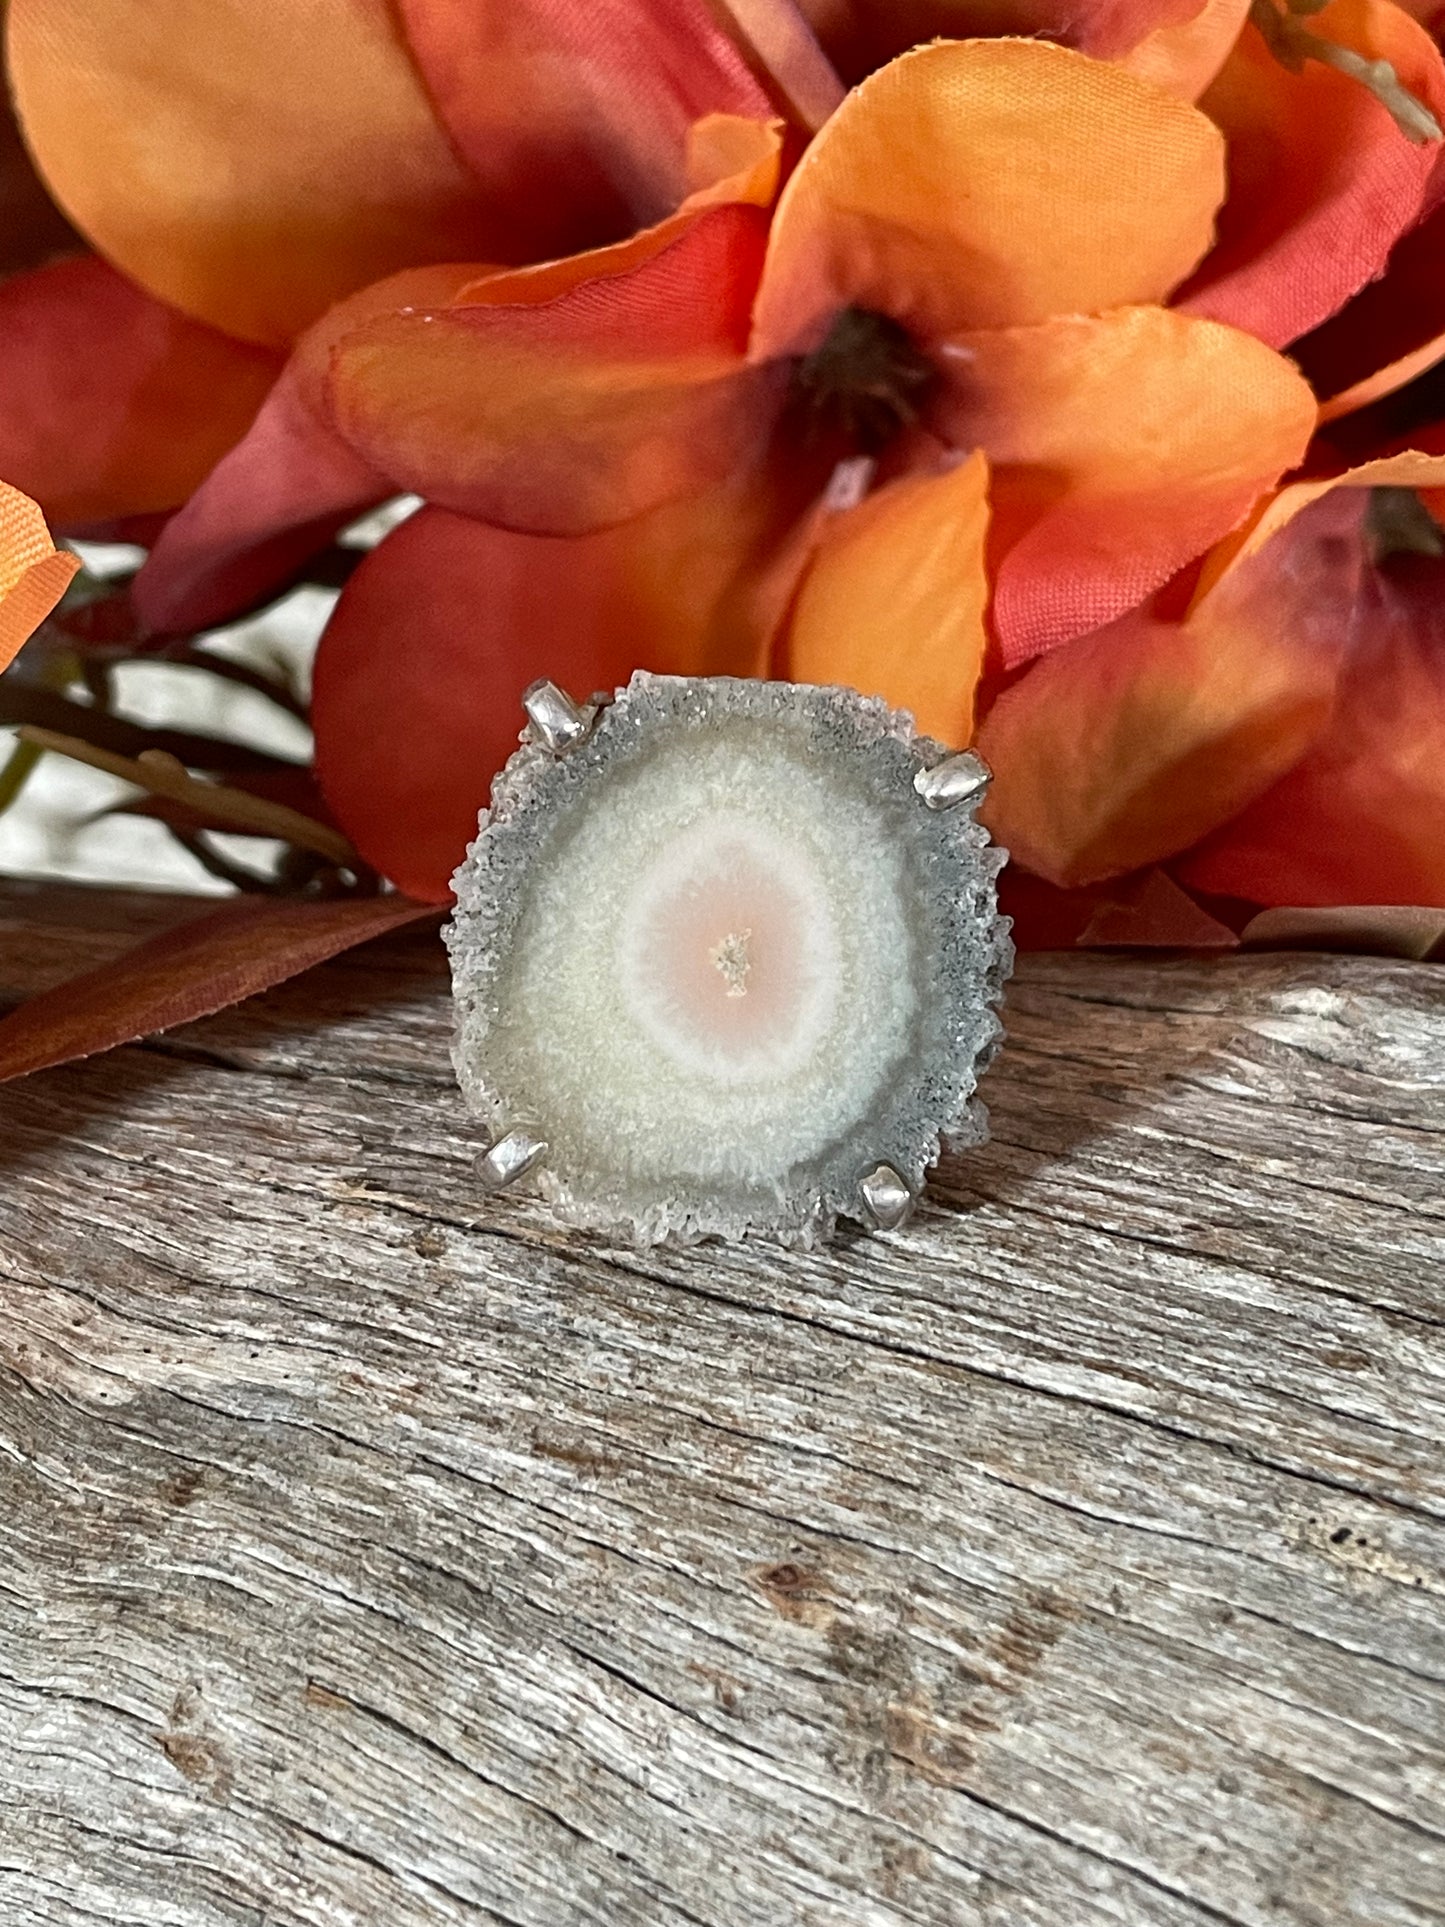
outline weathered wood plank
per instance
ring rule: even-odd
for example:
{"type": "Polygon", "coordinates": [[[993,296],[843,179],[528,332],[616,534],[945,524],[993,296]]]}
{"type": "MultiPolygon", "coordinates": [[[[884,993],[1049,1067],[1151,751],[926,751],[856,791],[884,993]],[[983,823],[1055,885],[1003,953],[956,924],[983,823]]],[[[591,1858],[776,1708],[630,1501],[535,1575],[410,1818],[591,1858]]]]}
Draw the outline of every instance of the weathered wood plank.
{"type": "MultiPolygon", "coordinates": [[[[994,1142],[942,1171],[930,1203],[907,1232],[799,1257],[752,1248],[640,1253],[557,1232],[527,1200],[480,1205],[467,1180],[475,1145],[447,1073],[445,985],[434,939],[377,944],[236,1013],[0,1094],[0,1921],[133,1927],[420,1927],[452,1922],[971,1927],[1419,1927],[1445,1910],[1445,970],[1324,956],[1178,961],[1076,956],[1027,959],[1009,1003],[1010,1043],[990,1080],[994,1142]]],[[[113,908],[110,899],[23,893],[0,904],[0,991],[20,995],[184,906],[113,908]]]]}

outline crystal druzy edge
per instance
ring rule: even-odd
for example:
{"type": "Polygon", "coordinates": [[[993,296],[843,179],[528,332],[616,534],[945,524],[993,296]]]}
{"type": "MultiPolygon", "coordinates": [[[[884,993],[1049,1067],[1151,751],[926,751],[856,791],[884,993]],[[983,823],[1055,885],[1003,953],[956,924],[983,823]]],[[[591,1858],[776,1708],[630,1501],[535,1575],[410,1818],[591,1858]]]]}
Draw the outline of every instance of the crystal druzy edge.
{"type": "Polygon", "coordinates": [[[457,1015],[453,1059],[465,1099],[495,1138],[492,1179],[521,1163],[563,1221],[647,1243],[765,1234],[789,1243],[814,1244],[844,1215],[878,1225],[898,1222],[875,1207],[864,1179],[892,1170],[916,1197],[944,1140],[958,1147],[983,1141],[988,1117],[975,1088],[1003,1037],[997,1009],[1013,959],[1008,920],[997,914],[995,883],[1005,858],[975,819],[987,778],[980,765],[960,782],[948,765],[964,761],[916,731],[910,716],[850,690],[737,679],[685,679],[638,672],[612,702],[557,710],[549,685],[518,748],[494,783],[491,801],[455,880],[457,904],[445,934],[451,958],[457,1015]],[[739,1204],[711,1195],[597,1195],[536,1152],[525,1103],[494,1086],[488,1061],[501,979],[534,872],[558,823],[566,824],[585,791],[647,754],[648,737],[682,728],[704,728],[712,720],[800,723],[810,731],[821,761],[841,758],[849,783],[877,777],[879,815],[896,805],[917,814],[900,820],[934,881],[943,1022],[929,1062],[909,1066],[904,1105],[894,1091],[882,1100],[880,1127],[863,1141],[840,1137],[810,1172],[781,1172],[770,1189],[739,1204]],[[528,1153],[501,1142],[515,1130],[528,1153]],[[883,766],[898,774],[883,790],[883,766]]]}

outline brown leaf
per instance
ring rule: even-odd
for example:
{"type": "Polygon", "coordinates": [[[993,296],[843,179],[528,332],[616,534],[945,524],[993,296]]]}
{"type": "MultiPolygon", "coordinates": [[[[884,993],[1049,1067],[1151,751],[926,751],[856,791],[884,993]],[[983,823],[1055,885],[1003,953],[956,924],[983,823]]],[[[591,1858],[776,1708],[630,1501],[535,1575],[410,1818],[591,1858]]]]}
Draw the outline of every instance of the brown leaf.
{"type": "Polygon", "coordinates": [[[1413,905],[1395,906],[1366,905],[1268,909],[1255,916],[1241,933],[1241,942],[1246,948],[1320,950],[1393,956],[1416,960],[1445,960],[1445,908],[1413,905]]]}
{"type": "Polygon", "coordinates": [[[436,908],[396,895],[375,898],[310,901],[294,899],[246,899],[152,938],[110,963],[71,979],[31,999],[0,1021],[0,1082],[101,1052],[213,1013],[271,987],[373,937],[438,914],[436,908]]]}

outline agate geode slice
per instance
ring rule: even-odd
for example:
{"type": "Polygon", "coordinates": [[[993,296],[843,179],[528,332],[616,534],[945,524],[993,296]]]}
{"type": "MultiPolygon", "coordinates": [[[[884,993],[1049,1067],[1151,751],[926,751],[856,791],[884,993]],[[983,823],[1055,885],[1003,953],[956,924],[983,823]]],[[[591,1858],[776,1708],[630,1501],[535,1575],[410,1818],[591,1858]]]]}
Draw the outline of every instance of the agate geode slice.
{"type": "Polygon", "coordinates": [[[1003,858],[974,818],[988,775],[977,759],[916,735],[910,717],[850,691],[767,682],[638,676],[613,699],[578,707],[548,683],[528,691],[529,730],[501,774],[456,883],[457,909],[447,933],[459,1021],[453,1056],[464,1095],[493,1134],[480,1173],[494,1189],[529,1172],[563,1220],[645,1241],[767,1233],[795,1243],[816,1241],[843,1215],[888,1228],[904,1219],[943,1140],[981,1142],[986,1118],[973,1090],[1002,1033],[995,1008],[1013,955],[994,889],[1003,858]]]}

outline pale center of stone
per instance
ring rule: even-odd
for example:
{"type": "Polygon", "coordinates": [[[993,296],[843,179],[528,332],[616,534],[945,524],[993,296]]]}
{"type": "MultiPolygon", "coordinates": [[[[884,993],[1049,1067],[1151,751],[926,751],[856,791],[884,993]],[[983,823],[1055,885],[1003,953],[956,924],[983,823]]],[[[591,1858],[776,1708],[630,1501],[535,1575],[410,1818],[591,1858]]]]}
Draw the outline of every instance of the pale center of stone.
{"type": "Polygon", "coordinates": [[[832,1021],[840,970],[834,914],[826,885],[807,849],[764,823],[724,806],[676,834],[662,837],[639,863],[639,875],[619,921],[620,983],[630,1015],[678,1066],[723,1083],[791,1075],[800,1068],[832,1021]]]}
{"type": "Polygon", "coordinates": [[[750,928],[737,932],[731,932],[709,951],[709,959],[722,977],[727,987],[725,994],[732,999],[747,995],[747,978],[751,965],[747,946],[753,934],[750,928]]]}

